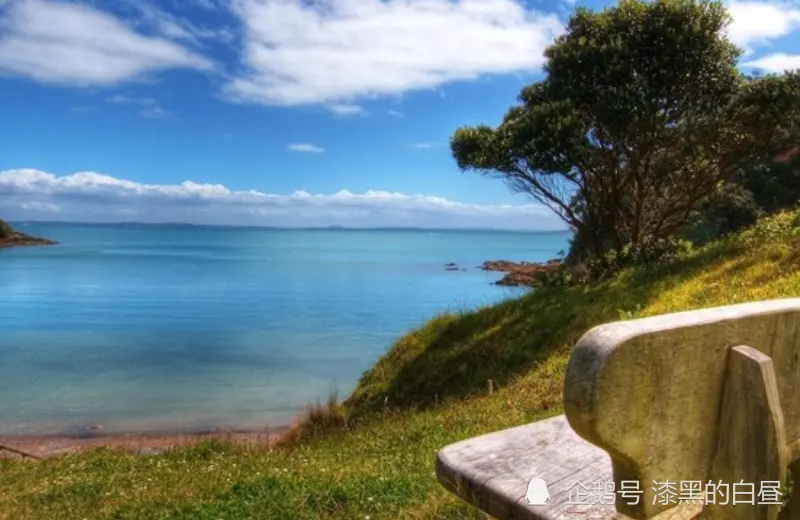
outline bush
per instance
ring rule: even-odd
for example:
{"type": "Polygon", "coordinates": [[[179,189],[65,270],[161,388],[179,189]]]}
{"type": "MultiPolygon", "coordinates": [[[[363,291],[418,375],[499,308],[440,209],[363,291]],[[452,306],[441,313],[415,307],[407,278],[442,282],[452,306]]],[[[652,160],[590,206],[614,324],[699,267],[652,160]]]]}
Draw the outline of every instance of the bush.
{"type": "Polygon", "coordinates": [[[707,200],[696,213],[692,222],[683,234],[684,238],[690,240],[696,244],[701,245],[753,225],[764,212],[755,199],[753,193],[740,184],[734,183],[726,183],[718,188],[716,192],[707,200]]]}
{"type": "Polygon", "coordinates": [[[758,221],[755,225],[747,229],[737,236],[737,240],[743,245],[747,247],[758,247],[762,244],[779,242],[787,240],[788,238],[800,236],[800,213],[796,211],[783,211],[762,219],[758,221]]]}
{"type": "Polygon", "coordinates": [[[0,220],[0,238],[5,238],[9,237],[14,233],[13,229],[10,224],[1,219],[0,220]]]}
{"type": "Polygon", "coordinates": [[[286,445],[294,444],[338,430],[340,431],[346,428],[348,424],[348,418],[346,410],[338,398],[338,393],[334,391],[330,394],[326,403],[317,402],[308,406],[304,415],[286,432],[282,435],[280,443],[286,445]]]}
{"type": "Polygon", "coordinates": [[[585,284],[588,280],[588,273],[585,264],[581,261],[564,261],[556,269],[534,273],[532,280],[532,286],[537,288],[548,287],[570,287],[585,284]]]}
{"type": "Polygon", "coordinates": [[[668,263],[692,251],[693,247],[692,242],[682,239],[673,238],[655,241],[644,248],[636,250],[626,245],[621,251],[611,250],[602,257],[590,259],[586,263],[587,274],[589,280],[595,281],[614,276],[624,269],[630,267],[642,265],[649,265],[659,263],[668,263]]]}

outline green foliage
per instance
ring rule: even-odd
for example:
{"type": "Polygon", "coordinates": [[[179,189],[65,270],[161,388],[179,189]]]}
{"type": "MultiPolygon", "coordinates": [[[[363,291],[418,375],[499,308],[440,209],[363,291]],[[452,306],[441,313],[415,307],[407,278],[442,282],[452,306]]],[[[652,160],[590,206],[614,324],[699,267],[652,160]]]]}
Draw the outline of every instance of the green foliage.
{"type": "Polygon", "coordinates": [[[764,244],[780,244],[789,242],[794,238],[800,236],[800,212],[783,212],[768,218],[762,219],[755,225],[742,232],[736,237],[736,241],[747,247],[757,247],[764,244]]]}
{"type": "Polygon", "coordinates": [[[1,219],[0,220],[0,238],[5,238],[10,237],[13,233],[14,232],[12,227],[8,223],[1,219]]]}
{"type": "MultiPolygon", "coordinates": [[[[522,89],[518,106],[511,107],[498,127],[479,126],[457,129],[451,140],[451,150],[460,168],[503,179],[514,191],[523,192],[554,210],[578,235],[571,258],[600,257],[610,250],[641,257],[641,250],[662,248],[661,243],[686,231],[692,225],[703,234],[713,236],[751,223],[756,214],[746,198],[724,197],[718,193],[728,183],[740,183],[743,176],[792,143],[797,143],[800,108],[800,73],[746,78],[735,68],[740,52],[723,34],[731,18],[720,2],[700,0],[625,0],[617,6],[596,13],[580,7],[570,19],[565,34],[546,50],[546,79],[522,89]]],[[[757,181],[765,190],[747,188],[757,204],[786,179],[769,184],[761,175],[757,181]]]]}
{"type": "Polygon", "coordinates": [[[667,264],[675,261],[693,250],[693,243],[688,240],[673,238],[659,240],[651,244],[647,249],[634,249],[628,245],[618,251],[613,249],[601,256],[590,258],[586,263],[588,281],[596,281],[615,276],[623,270],[631,267],[656,264],[667,264]]]}
{"type": "MultiPolygon", "coordinates": [[[[765,212],[769,213],[793,207],[800,201],[800,154],[785,161],[776,161],[773,157],[748,169],[744,174],[744,178],[741,183],[742,188],[752,193],[753,202],[765,212]]],[[[800,143],[800,138],[796,141],[800,143]]]]}
{"type": "Polygon", "coordinates": [[[702,203],[682,235],[696,244],[702,244],[752,225],[764,211],[759,205],[752,192],[740,183],[727,182],[720,185],[716,191],[702,203]]]}
{"type": "Polygon", "coordinates": [[[731,144],[725,152],[747,160],[738,162],[744,167],[760,166],[764,161],[771,162],[788,147],[796,148],[800,135],[800,69],[779,75],[772,74],[749,79],[742,84],[734,103],[729,106],[727,116],[735,123],[726,137],[731,140],[731,144]]]}
{"type": "Polygon", "coordinates": [[[337,392],[331,392],[326,403],[317,402],[308,406],[305,413],[300,419],[282,438],[282,444],[289,444],[308,441],[316,436],[338,430],[346,429],[348,425],[348,417],[343,405],[339,401],[337,392]]]}
{"type": "Polygon", "coordinates": [[[534,275],[534,286],[538,288],[551,287],[568,287],[585,281],[584,277],[578,271],[574,265],[569,265],[562,263],[559,267],[551,271],[542,271],[534,275]]]}
{"type": "Polygon", "coordinates": [[[580,8],[569,21],[566,33],[547,49],[546,79],[523,89],[519,105],[510,109],[498,129],[483,126],[457,129],[450,146],[460,167],[503,178],[514,190],[527,193],[550,207],[579,233],[585,248],[597,256],[610,248],[619,251],[628,246],[637,251],[668,237],[686,222],[692,210],[716,187],[724,172],[716,157],[727,145],[728,106],[734,101],[744,80],[735,66],[740,51],[721,34],[730,19],[720,3],[684,0],[659,0],[655,2],[628,0],[599,13],[580,8]]]}
{"type": "Polygon", "coordinates": [[[735,123],[732,128],[747,128],[749,131],[728,135],[735,147],[728,150],[727,160],[734,156],[739,167],[729,179],[702,205],[688,234],[701,241],[715,238],[751,225],[758,216],[794,207],[800,200],[800,114],[800,71],[790,71],[782,75],[766,75],[747,79],[729,110],[729,116],[735,123]]]}

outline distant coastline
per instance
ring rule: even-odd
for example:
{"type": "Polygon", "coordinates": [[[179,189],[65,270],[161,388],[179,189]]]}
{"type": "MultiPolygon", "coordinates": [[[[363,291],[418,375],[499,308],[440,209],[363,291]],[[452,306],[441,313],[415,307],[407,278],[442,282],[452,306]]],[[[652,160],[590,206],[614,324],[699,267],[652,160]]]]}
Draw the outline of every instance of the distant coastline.
{"type": "Polygon", "coordinates": [[[34,237],[23,233],[15,232],[11,237],[0,239],[0,249],[6,248],[26,246],[57,245],[58,242],[44,238],[34,237]]]}
{"type": "Polygon", "coordinates": [[[22,226],[28,224],[93,226],[104,227],[185,227],[219,229],[254,229],[300,231],[399,231],[422,232],[486,232],[532,234],[554,234],[567,233],[570,229],[513,229],[484,227],[472,228],[465,227],[461,228],[454,227],[448,228],[424,227],[352,227],[337,225],[315,226],[284,226],[224,224],[203,224],[184,222],[95,222],[73,221],[33,220],[20,220],[15,223],[22,226]]]}
{"type": "Polygon", "coordinates": [[[19,231],[12,229],[10,225],[0,219],[0,249],[22,246],[55,245],[58,243],[57,242],[46,238],[35,237],[19,231]]]}

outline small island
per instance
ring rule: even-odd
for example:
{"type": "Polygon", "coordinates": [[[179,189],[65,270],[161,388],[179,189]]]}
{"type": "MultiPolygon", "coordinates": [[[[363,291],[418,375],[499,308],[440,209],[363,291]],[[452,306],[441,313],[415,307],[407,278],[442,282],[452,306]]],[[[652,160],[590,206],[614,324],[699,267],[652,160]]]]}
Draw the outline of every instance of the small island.
{"type": "Polygon", "coordinates": [[[14,230],[11,225],[0,218],[0,249],[21,246],[50,245],[58,244],[55,241],[43,238],[34,237],[24,233],[14,230]]]}

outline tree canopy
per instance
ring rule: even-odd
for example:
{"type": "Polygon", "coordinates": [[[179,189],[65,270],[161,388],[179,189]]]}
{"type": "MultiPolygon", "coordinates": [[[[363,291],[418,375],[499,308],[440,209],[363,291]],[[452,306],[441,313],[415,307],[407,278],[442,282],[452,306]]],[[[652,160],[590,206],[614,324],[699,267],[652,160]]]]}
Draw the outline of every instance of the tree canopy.
{"type": "Polygon", "coordinates": [[[588,251],[598,254],[625,248],[641,250],[685,228],[696,212],[727,181],[741,180],[761,159],[774,156],[797,141],[800,109],[800,74],[747,78],[735,67],[741,52],[724,35],[731,18],[720,2],[689,0],[624,0],[617,6],[597,13],[580,7],[568,22],[567,31],[546,50],[545,79],[521,90],[518,105],[511,108],[497,127],[482,126],[458,128],[451,140],[451,150],[460,168],[504,179],[514,191],[526,193],[549,207],[577,232],[588,251]]]}

